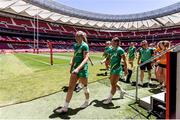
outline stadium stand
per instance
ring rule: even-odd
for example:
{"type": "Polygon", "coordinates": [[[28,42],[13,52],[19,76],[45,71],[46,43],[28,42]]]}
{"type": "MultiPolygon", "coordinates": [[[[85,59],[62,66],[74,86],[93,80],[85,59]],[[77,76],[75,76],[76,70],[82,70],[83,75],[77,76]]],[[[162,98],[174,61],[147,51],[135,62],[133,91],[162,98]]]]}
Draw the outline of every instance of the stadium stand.
{"type": "Polygon", "coordinates": [[[17,26],[18,25],[28,27],[33,27],[33,25],[31,21],[29,20],[18,19],[14,18],[13,20],[17,26]]]}
{"type": "MultiPolygon", "coordinates": [[[[105,41],[109,40],[113,37],[116,36],[121,38],[123,42],[122,43],[122,47],[128,47],[128,42],[135,40],[138,41],[139,40],[146,39],[150,41],[148,42],[160,41],[158,40],[164,39],[168,37],[171,42],[172,40],[172,44],[180,43],[179,39],[180,29],[179,27],[171,28],[160,29],[141,31],[118,32],[110,31],[99,31],[99,30],[81,27],[64,25],[62,24],[57,24],[43,21],[39,21],[38,24],[38,30],[37,27],[37,23],[32,19],[20,19],[9,17],[0,16],[0,28],[1,32],[5,32],[8,31],[9,33],[7,36],[2,33],[3,36],[0,37],[0,42],[4,42],[1,45],[0,49],[31,49],[32,43],[33,45],[32,33],[34,33],[34,31],[38,31],[40,35],[41,38],[41,36],[45,36],[47,37],[43,37],[43,41],[40,37],[39,44],[39,48],[47,48],[46,43],[47,39],[51,41],[58,41],[53,43],[57,45],[55,45],[55,48],[63,49],[68,48],[72,49],[72,41],[74,41],[74,33],[79,30],[84,31],[87,33],[88,38],[92,51],[100,50],[101,52],[104,45],[105,41]],[[13,37],[13,32],[18,33],[22,33],[25,35],[21,35],[17,37],[13,37]],[[28,34],[32,34],[31,35],[30,39],[27,38],[23,36],[28,34]],[[70,43],[65,41],[69,40],[68,39],[71,41],[70,43]],[[13,46],[9,48],[8,44],[13,46]],[[14,43],[10,44],[12,43],[10,42],[16,42],[14,43]]],[[[139,46],[138,42],[136,46],[139,46]]]]}

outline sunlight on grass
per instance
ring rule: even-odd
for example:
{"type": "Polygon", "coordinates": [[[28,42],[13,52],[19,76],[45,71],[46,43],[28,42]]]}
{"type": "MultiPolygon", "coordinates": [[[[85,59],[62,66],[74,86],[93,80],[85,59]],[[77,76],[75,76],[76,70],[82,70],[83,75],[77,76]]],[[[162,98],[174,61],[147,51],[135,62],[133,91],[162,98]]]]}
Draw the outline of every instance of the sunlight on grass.
{"type": "MultiPolygon", "coordinates": [[[[16,54],[14,55],[13,54],[9,55],[1,56],[1,63],[4,63],[0,69],[1,71],[1,77],[2,75],[0,82],[1,86],[0,87],[0,105],[15,103],[17,102],[31,100],[31,99],[50,94],[51,93],[61,90],[61,89],[64,85],[68,85],[70,75],[69,73],[70,65],[69,67],[70,56],[68,59],[54,58],[54,61],[55,65],[51,66],[47,64],[42,63],[45,62],[49,63],[49,57],[45,56],[38,55],[24,54],[16,54]]],[[[98,63],[93,66],[89,65],[89,82],[95,81],[99,79],[101,79],[105,76],[98,76],[97,78],[96,74],[100,71],[98,70],[104,66],[98,63]]],[[[93,61],[97,61],[98,57],[99,56],[95,57],[92,57],[93,61]]],[[[63,55],[68,57],[70,53],[60,55],[63,57],[63,55]]]]}
{"type": "MultiPolygon", "coordinates": [[[[69,71],[70,67],[69,62],[71,58],[73,53],[61,53],[57,54],[54,54],[54,63],[55,63],[52,67],[49,63],[49,55],[47,54],[17,54],[1,55],[0,58],[1,67],[0,68],[0,73],[1,77],[0,82],[0,106],[3,105],[14,103],[31,100],[32,99],[47,95],[55,92],[60,91],[63,86],[68,85],[70,75],[69,71]]],[[[92,67],[89,63],[89,74],[88,81],[91,83],[97,81],[108,86],[110,86],[110,82],[109,81],[108,76],[103,76],[104,72],[99,70],[106,67],[105,66],[100,64],[100,60],[102,60],[102,53],[91,53],[91,58],[94,62],[96,64],[92,67]],[[100,73],[100,76],[96,75],[100,73]]],[[[133,90],[136,88],[129,84],[125,84],[121,83],[123,88],[125,88],[125,90],[133,90]]],[[[136,76],[136,72],[134,69],[132,77],[132,80],[135,81],[136,76]]]]}

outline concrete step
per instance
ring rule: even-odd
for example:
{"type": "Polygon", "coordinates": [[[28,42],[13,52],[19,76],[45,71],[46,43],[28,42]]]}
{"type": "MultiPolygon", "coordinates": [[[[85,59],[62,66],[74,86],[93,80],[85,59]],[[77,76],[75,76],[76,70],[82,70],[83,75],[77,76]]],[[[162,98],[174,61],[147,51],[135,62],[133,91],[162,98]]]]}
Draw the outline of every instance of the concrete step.
{"type": "Polygon", "coordinates": [[[158,99],[162,101],[165,101],[165,92],[161,92],[161,93],[156,94],[142,98],[140,99],[139,106],[140,106],[149,111],[150,109],[151,111],[151,99],[152,97],[158,99]]]}
{"type": "Polygon", "coordinates": [[[148,96],[140,99],[139,106],[140,106],[147,110],[150,110],[151,104],[150,100],[151,96],[148,96]]]}

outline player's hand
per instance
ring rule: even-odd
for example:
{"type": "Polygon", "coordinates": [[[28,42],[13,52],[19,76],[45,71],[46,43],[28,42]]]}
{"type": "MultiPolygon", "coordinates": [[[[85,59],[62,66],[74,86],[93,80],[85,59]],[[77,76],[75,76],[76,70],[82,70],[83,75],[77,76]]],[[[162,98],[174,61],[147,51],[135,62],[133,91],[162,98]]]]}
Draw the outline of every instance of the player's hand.
{"type": "Polygon", "coordinates": [[[78,70],[77,68],[72,71],[73,74],[77,74],[79,72],[79,68],[78,70]]]}
{"type": "Polygon", "coordinates": [[[139,66],[141,64],[139,60],[137,63],[139,66]]]}

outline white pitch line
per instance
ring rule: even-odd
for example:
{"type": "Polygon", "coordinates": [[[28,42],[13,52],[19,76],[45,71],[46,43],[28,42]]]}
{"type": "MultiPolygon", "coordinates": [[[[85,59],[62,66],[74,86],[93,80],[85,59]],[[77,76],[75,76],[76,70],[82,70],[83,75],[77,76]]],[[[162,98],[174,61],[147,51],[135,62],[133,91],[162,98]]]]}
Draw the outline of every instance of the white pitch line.
{"type": "MultiPolygon", "coordinates": [[[[62,59],[66,60],[70,60],[71,58],[72,57],[63,56],[59,56],[53,55],[53,58],[62,59]]],[[[41,54],[37,54],[27,53],[29,54],[37,56],[50,57],[50,55],[41,54]]]]}
{"type": "MultiPolygon", "coordinates": [[[[53,58],[61,59],[65,60],[69,60],[73,57],[63,56],[64,55],[61,56],[57,55],[59,56],[55,55],[53,55],[53,58]]],[[[37,56],[50,57],[50,55],[42,54],[36,54],[28,53],[28,54],[37,56]]],[[[100,63],[100,60],[96,60],[92,62],[95,64],[100,63]]]]}
{"type": "Polygon", "coordinates": [[[50,63],[42,61],[43,60],[39,60],[31,57],[23,56],[24,57],[35,61],[41,63],[48,65],[50,65],[50,63]]]}

